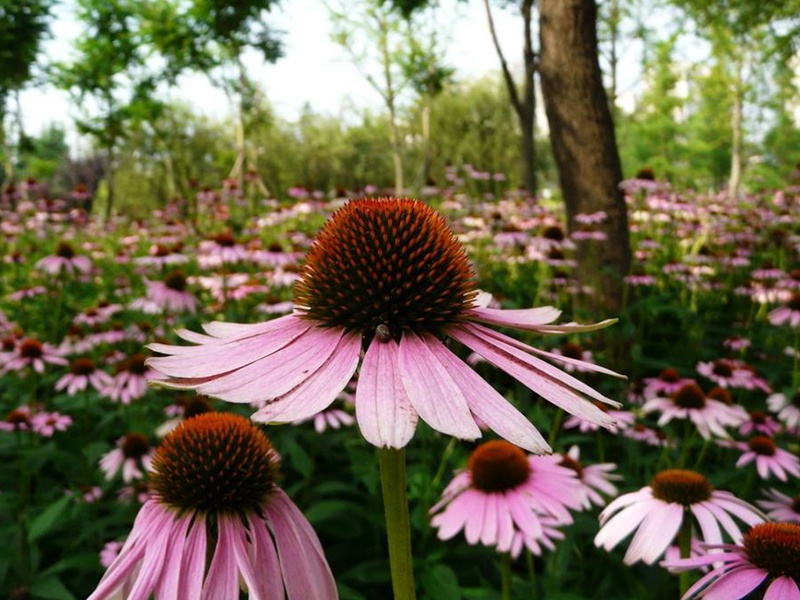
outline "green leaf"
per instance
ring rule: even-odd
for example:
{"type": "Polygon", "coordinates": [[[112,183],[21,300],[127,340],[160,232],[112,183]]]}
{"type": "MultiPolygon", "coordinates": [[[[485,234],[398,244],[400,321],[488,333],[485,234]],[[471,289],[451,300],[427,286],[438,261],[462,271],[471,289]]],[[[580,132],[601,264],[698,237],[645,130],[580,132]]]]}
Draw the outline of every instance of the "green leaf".
{"type": "Polygon", "coordinates": [[[34,519],[30,527],[28,537],[31,542],[35,541],[53,529],[53,528],[72,499],[70,496],[63,496],[51,504],[41,513],[34,519]]]}
{"type": "Polygon", "coordinates": [[[424,591],[424,598],[431,600],[443,598],[450,600],[461,600],[462,596],[458,583],[457,576],[451,568],[443,564],[439,564],[424,572],[421,583],[424,591]]]}
{"type": "Polygon", "coordinates": [[[58,578],[53,577],[49,577],[34,582],[30,587],[30,593],[33,598],[40,598],[50,600],[76,600],[75,596],[70,592],[58,578]]]}

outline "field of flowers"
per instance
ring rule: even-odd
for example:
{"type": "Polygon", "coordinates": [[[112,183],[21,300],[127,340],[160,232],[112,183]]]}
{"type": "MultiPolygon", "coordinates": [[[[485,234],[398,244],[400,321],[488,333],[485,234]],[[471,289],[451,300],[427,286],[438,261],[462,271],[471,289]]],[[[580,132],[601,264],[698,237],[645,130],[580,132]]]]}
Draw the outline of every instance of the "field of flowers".
{"type": "Polygon", "coordinates": [[[111,567],[95,598],[105,598],[122,585],[131,598],[201,598],[238,598],[240,586],[257,599],[333,598],[333,580],[342,600],[391,598],[392,587],[379,465],[389,468],[376,446],[404,447],[416,593],[422,599],[598,598],[673,599],[710,569],[743,553],[730,545],[712,562],[706,544],[735,543],[754,525],[745,557],[756,566],[735,585],[775,598],[799,598],[800,540],[796,526],[759,527],[762,520],[800,524],[800,195],[796,189],[749,196],[741,201],[663,188],[647,180],[626,182],[634,262],[620,314],[589,314],[573,272],[575,242],[607,244],[594,228],[604,214],[581,215],[582,229],[566,234],[560,204],[500,190],[501,178],[459,180],[455,173],[451,188],[430,189],[384,232],[357,215],[326,228],[329,253],[307,255],[320,226],[348,201],[294,188],[288,201],[247,202],[229,188],[201,192],[195,211],[172,205],[144,220],[89,218],[81,208],[86,198],[49,199],[35,185],[0,200],[0,597],[63,600],[88,597],[111,567]],[[369,313],[372,285],[400,285],[411,272],[419,315],[369,313]],[[385,257],[359,236],[378,236],[410,255],[385,257]],[[463,261],[439,219],[429,206],[442,215],[468,254],[463,261]],[[695,557],[696,569],[677,573],[675,569],[680,557],[695,557]],[[295,354],[265,349],[283,335],[295,354]],[[224,467],[240,488],[224,491],[228,476],[201,470],[224,467]],[[316,323],[291,316],[295,300],[316,323]],[[373,401],[383,394],[393,398],[392,408],[373,401]],[[198,481],[175,482],[189,471],[198,481]],[[250,329],[222,323],[263,324],[250,329]],[[389,272],[374,276],[373,263],[389,272]]]}

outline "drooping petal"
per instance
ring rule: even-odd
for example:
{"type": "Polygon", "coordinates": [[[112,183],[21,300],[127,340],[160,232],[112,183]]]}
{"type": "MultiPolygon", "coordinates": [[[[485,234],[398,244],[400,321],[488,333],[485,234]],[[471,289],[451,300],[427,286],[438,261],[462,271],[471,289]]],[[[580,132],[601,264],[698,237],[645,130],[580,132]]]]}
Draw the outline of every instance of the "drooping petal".
{"type": "Polygon", "coordinates": [[[195,600],[200,597],[205,573],[207,544],[207,537],[205,517],[199,514],[194,516],[194,521],[187,535],[181,572],[178,600],[195,600]]]}
{"type": "Polygon", "coordinates": [[[476,332],[477,325],[449,327],[448,334],[482,356],[487,360],[519,381],[550,402],[577,417],[607,428],[613,426],[615,422],[613,418],[576,393],[578,390],[613,406],[620,405],[609,399],[560,370],[515,348],[476,332]]]}
{"type": "Polygon", "coordinates": [[[335,349],[326,362],[299,385],[287,393],[269,402],[251,417],[255,422],[288,422],[310,418],[328,407],[351,379],[358,365],[362,337],[356,333],[347,333],[340,339],[335,349]]]}
{"type": "Polygon", "coordinates": [[[201,600],[239,600],[239,582],[234,552],[233,548],[236,524],[231,521],[231,517],[220,514],[217,521],[218,525],[218,537],[202,592],[201,600]]]}
{"type": "MultiPolygon", "coordinates": [[[[766,572],[755,567],[744,567],[728,573],[718,579],[705,590],[703,596],[707,600],[737,600],[745,597],[762,583],[767,576],[766,572]]],[[[789,600],[782,597],[781,600],[789,600]]]]}
{"type": "Polygon", "coordinates": [[[776,578],[768,587],[763,600],[800,600],[800,590],[797,583],[790,577],[786,576],[782,576],[776,578]]]}
{"type": "MultiPolygon", "coordinates": [[[[155,598],[178,598],[179,594],[181,570],[187,530],[191,521],[191,516],[182,516],[174,523],[167,538],[166,554],[161,575],[156,583],[155,590],[155,598]]],[[[141,569],[146,569],[147,558],[141,569]]]]}
{"type": "Polygon", "coordinates": [[[383,342],[374,338],[363,359],[355,396],[356,419],[363,436],[370,443],[378,447],[403,448],[414,435],[418,417],[408,398],[400,376],[398,358],[399,347],[393,339],[383,342]]]}
{"type": "Polygon", "coordinates": [[[535,330],[539,326],[552,323],[560,316],[562,311],[554,307],[547,306],[527,309],[496,309],[477,307],[470,310],[467,314],[474,320],[495,325],[521,329],[535,330]]]}
{"type": "Polygon", "coordinates": [[[661,556],[675,537],[682,523],[684,509],[682,505],[673,503],[665,503],[660,506],[652,509],[642,521],[628,548],[623,562],[629,565],[641,560],[646,564],[651,564],[661,556]]]}
{"type": "Polygon", "coordinates": [[[552,450],[535,426],[516,408],[473,370],[451,353],[446,347],[436,347],[437,356],[448,371],[456,384],[460,389],[472,413],[480,419],[493,431],[510,442],[524,449],[537,454],[548,453],[552,450]]]}
{"type": "Polygon", "coordinates": [[[423,420],[436,430],[460,439],[471,440],[479,438],[481,433],[471,414],[467,403],[458,385],[454,382],[445,365],[441,363],[437,356],[440,352],[432,351],[433,346],[444,346],[438,339],[430,335],[419,336],[411,332],[405,332],[400,342],[398,355],[401,379],[411,404],[423,420]]]}
{"type": "Polygon", "coordinates": [[[302,320],[295,317],[287,320],[283,318],[263,324],[273,326],[257,336],[227,339],[223,343],[205,344],[198,346],[176,346],[183,349],[178,353],[170,350],[168,345],[152,344],[147,347],[156,352],[171,352],[171,356],[149,358],[146,362],[150,367],[168,376],[184,379],[201,378],[228,373],[240,369],[272,354],[285,347],[310,329],[312,325],[309,321],[302,320]]]}
{"type": "Polygon", "coordinates": [[[282,490],[276,490],[265,510],[273,530],[288,600],[333,600],[337,598],[336,585],[325,558],[317,536],[303,515],[282,490]]]}
{"type": "Polygon", "coordinates": [[[275,353],[242,368],[198,385],[187,384],[178,380],[168,380],[163,383],[168,387],[195,387],[198,393],[220,398],[229,402],[244,403],[269,400],[289,392],[304,381],[323,365],[332,354],[344,332],[340,330],[331,330],[315,328],[275,353]]]}
{"type": "Polygon", "coordinates": [[[258,516],[248,516],[250,539],[252,554],[252,564],[258,566],[260,576],[251,586],[249,592],[254,599],[263,600],[284,600],[284,587],[277,553],[274,542],[269,533],[266,522],[258,516]]]}

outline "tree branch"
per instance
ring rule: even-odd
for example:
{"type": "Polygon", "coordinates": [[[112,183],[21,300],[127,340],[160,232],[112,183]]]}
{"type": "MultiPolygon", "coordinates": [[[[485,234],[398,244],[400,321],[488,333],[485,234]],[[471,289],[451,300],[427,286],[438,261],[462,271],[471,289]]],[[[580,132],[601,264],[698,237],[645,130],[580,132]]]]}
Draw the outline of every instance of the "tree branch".
{"type": "Polygon", "coordinates": [[[509,69],[498,40],[490,7],[489,0],[484,0],[490,31],[494,45],[500,60],[505,82],[514,108],[518,115],[522,118],[523,109],[515,83],[509,69]]]}

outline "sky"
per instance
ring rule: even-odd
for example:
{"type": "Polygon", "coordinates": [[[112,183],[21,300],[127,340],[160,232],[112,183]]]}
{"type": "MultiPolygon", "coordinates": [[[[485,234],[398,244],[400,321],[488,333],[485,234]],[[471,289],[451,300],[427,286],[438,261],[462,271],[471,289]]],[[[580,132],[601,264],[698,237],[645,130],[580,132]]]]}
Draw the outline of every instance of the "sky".
{"type": "MultiPolygon", "coordinates": [[[[332,28],[327,10],[320,0],[285,0],[269,15],[269,23],[282,33],[285,55],[274,64],[266,64],[253,54],[244,57],[249,75],[258,82],[278,115],[289,120],[295,119],[304,105],[308,104],[314,112],[340,116],[350,106],[380,109],[381,99],[365,80],[343,50],[331,40],[332,28]]],[[[456,69],[456,78],[471,79],[499,70],[499,61],[491,40],[483,2],[471,1],[441,0],[439,17],[449,38],[443,40],[446,64],[456,69]]],[[[23,92],[21,102],[26,133],[35,135],[50,123],[59,122],[68,126],[75,112],[66,93],[48,86],[23,92]]],[[[221,118],[230,113],[230,106],[223,92],[213,87],[202,74],[183,76],[171,97],[187,101],[200,113],[221,118]]],[[[66,0],[57,6],[52,31],[54,37],[45,44],[46,61],[69,59],[72,41],[81,34],[81,28],[72,15],[72,2],[66,0]]],[[[514,12],[493,8],[493,14],[499,39],[512,69],[520,67],[522,54],[522,19],[514,12]]]]}

